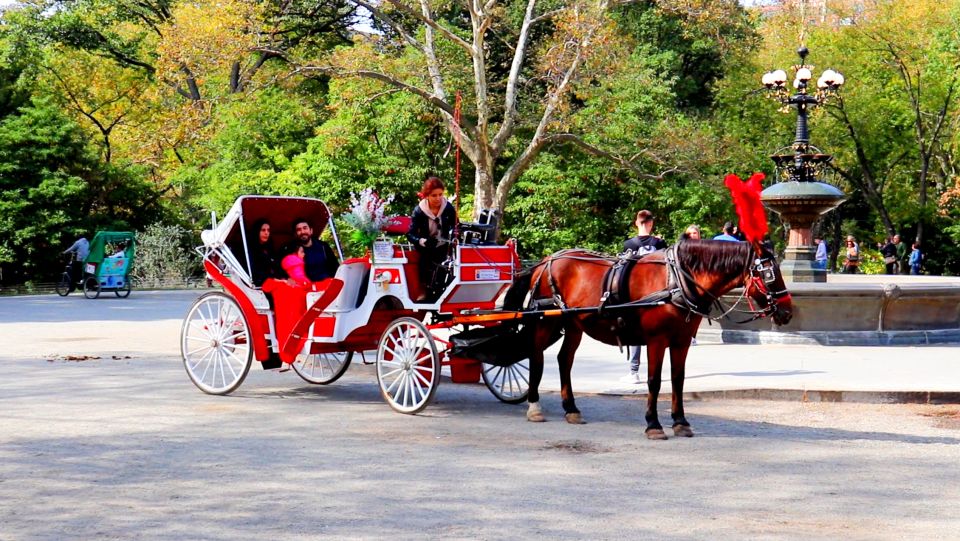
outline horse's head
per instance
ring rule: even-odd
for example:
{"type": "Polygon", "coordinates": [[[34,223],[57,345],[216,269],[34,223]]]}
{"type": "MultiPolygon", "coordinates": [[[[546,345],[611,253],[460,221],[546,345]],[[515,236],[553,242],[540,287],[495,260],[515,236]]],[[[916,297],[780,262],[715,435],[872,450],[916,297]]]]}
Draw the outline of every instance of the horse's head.
{"type": "Polygon", "coordinates": [[[791,296],[786,287],[781,271],[773,253],[759,242],[753,244],[755,257],[749,268],[749,272],[745,282],[746,293],[756,304],[759,310],[765,316],[769,314],[777,325],[786,325],[791,320],[793,311],[791,296]]]}

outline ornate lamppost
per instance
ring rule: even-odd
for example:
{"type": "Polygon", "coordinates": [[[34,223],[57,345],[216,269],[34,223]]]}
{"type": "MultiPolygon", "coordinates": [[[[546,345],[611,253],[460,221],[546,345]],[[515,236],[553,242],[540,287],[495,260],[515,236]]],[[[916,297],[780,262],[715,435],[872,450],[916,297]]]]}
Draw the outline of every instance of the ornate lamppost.
{"type": "Polygon", "coordinates": [[[823,103],[835,95],[844,82],[842,74],[829,69],[823,72],[817,82],[816,90],[811,94],[812,67],[804,64],[809,50],[802,46],[797,52],[801,60],[799,65],[795,67],[794,94],[787,87],[787,73],[781,69],[763,74],[762,82],[769,95],[787,108],[794,107],[797,113],[795,139],[791,147],[786,147],[771,157],[776,165],[778,181],[761,192],[761,199],[765,206],[780,215],[789,228],[788,242],[781,268],[785,278],[798,282],[826,282],[826,270],[817,268],[814,261],[815,249],[812,245],[811,228],[820,216],[840,205],[846,198],[845,194],[834,186],[817,180],[830,173],[829,164],[833,156],[823,153],[809,143],[808,116],[809,108],[823,103]]]}

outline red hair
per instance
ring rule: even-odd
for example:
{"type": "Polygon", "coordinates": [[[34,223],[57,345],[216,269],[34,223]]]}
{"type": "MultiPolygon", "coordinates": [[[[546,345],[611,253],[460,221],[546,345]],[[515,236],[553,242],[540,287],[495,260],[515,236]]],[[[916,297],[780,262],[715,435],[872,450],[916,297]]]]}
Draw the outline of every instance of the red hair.
{"type": "Polygon", "coordinates": [[[426,198],[431,192],[437,189],[445,189],[445,186],[442,180],[435,176],[429,176],[424,182],[420,192],[418,192],[418,196],[422,199],[426,198]]]}

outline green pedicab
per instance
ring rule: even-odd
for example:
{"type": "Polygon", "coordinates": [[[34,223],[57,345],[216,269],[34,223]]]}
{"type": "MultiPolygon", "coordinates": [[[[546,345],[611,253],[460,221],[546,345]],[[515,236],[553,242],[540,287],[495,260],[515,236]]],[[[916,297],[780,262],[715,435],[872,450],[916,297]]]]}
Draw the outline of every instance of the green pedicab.
{"type": "Polygon", "coordinates": [[[98,231],[90,243],[90,251],[83,263],[83,291],[86,298],[97,298],[102,291],[113,290],[118,297],[124,298],[130,295],[131,289],[129,275],[134,261],[135,251],[135,232],[114,232],[98,231]],[[108,245],[117,251],[111,254],[106,253],[108,245]]]}

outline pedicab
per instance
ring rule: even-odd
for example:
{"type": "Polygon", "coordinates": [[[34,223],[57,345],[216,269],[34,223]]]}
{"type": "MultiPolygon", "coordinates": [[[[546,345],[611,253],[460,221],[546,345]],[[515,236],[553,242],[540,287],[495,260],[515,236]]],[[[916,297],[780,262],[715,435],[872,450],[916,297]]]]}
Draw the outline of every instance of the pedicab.
{"type": "MultiPolygon", "coordinates": [[[[129,276],[135,257],[135,233],[130,232],[101,231],[96,233],[90,244],[88,256],[81,262],[82,277],[80,283],[85,297],[90,299],[98,298],[102,291],[113,291],[118,297],[125,298],[129,296],[132,286],[129,276]],[[108,247],[112,248],[108,253],[108,247]]],[[[65,297],[73,288],[72,278],[69,272],[65,271],[56,287],[58,294],[65,297]]]]}
{"type": "MultiPolygon", "coordinates": [[[[514,244],[493,244],[488,224],[464,224],[461,230],[462,239],[450,239],[446,286],[436,300],[417,302],[423,292],[418,276],[418,253],[401,237],[376,243],[373,252],[361,258],[344,259],[334,221],[325,202],[313,198],[247,195],[239,197],[221,221],[201,234],[203,245],[197,248],[209,277],[224,289],[200,296],[188,312],[181,331],[181,353],[188,377],[201,391],[222,396],[238,389],[256,362],[268,369],[277,365],[277,357],[294,356],[292,370],[309,384],[332,384],[344,374],[356,356],[372,351],[378,387],[384,400],[397,412],[412,414],[424,410],[436,393],[443,366],[449,366],[453,382],[482,381],[499,400],[516,404],[526,399],[529,367],[523,359],[485,363],[451,354],[451,343],[442,332],[453,327],[484,327],[483,320],[474,325],[470,312],[495,310],[498,297],[511,285],[520,265],[514,244]],[[334,277],[306,295],[299,305],[277,295],[270,295],[252,283],[248,233],[251,224],[264,218],[271,224],[272,242],[278,246],[291,241],[294,217],[308,218],[316,236],[327,230],[341,263],[334,277]],[[291,309],[296,323],[283,330],[277,327],[283,315],[288,321],[291,309]]],[[[401,225],[394,233],[406,232],[401,225]]]]}

